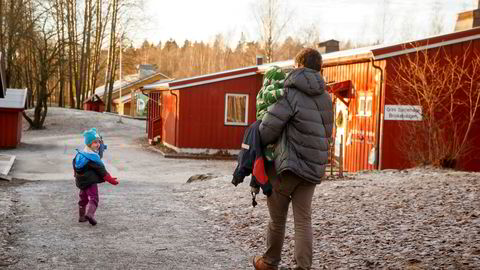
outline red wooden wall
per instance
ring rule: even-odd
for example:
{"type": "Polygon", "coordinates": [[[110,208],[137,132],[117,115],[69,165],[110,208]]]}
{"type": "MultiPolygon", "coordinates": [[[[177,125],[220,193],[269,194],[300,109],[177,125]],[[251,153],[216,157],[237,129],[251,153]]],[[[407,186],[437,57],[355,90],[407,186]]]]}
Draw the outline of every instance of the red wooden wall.
{"type": "MultiPolygon", "coordinates": [[[[243,136],[247,126],[239,126],[225,125],[225,97],[227,93],[236,94],[248,94],[248,124],[255,122],[255,104],[256,96],[262,84],[263,74],[256,74],[256,75],[226,80],[182,89],[178,90],[179,95],[179,104],[178,139],[176,146],[182,148],[232,149],[240,149],[243,136]]],[[[165,111],[173,111],[171,108],[165,111]]],[[[166,138],[172,137],[167,135],[166,138]]]]}
{"type": "MultiPolygon", "coordinates": [[[[413,166],[407,160],[397,144],[398,138],[403,133],[402,128],[398,121],[391,121],[385,120],[383,130],[382,156],[381,165],[381,169],[392,168],[404,168],[413,166]]],[[[479,116],[476,123],[470,132],[468,141],[472,147],[473,152],[466,157],[457,161],[458,169],[474,171],[480,171],[480,156],[477,154],[480,149],[480,118],[479,116]]],[[[395,63],[406,59],[407,55],[402,55],[388,58],[386,67],[387,75],[387,82],[385,94],[385,104],[397,104],[394,91],[391,86],[395,72],[395,63]]],[[[467,48],[472,48],[476,53],[480,55],[480,40],[474,40],[450,45],[442,47],[446,53],[453,57],[457,56],[461,57],[467,48]]],[[[467,111],[458,111],[457,114],[459,116],[458,121],[466,120],[467,111]]],[[[435,53],[439,48],[428,50],[429,55],[435,53]]],[[[415,149],[410,150],[415,152],[415,149]]]]}
{"type": "Polygon", "coordinates": [[[23,118],[22,114],[22,110],[14,109],[0,109],[0,148],[12,148],[17,147],[21,140],[22,128],[22,122],[23,118]]]}

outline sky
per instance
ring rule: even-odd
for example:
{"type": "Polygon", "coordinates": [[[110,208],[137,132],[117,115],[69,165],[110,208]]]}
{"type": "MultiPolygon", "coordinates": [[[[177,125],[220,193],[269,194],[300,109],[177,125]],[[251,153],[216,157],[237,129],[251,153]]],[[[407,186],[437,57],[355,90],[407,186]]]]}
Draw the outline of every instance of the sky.
{"type": "MultiPolygon", "coordinates": [[[[385,21],[386,34],[381,37],[387,42],[398,41],[403,38],[427,36],[431,26],[432,10],[436,10],[445,26],[443,33],[453,31],[457,13],[476,8],[479,0],[281,0],[293,12],[294,16],[284,36],[301,36],[305,29],[313,25],[318,29],[322,40],[334,39],[343,40],[352,40],[358,42],[369,42],[379,38],[382,21],[385,21]],[[388,14],[383,20],[383,13],[388,14]],[[435,9],[435,2],[439,3],[435,9]]],[[[147,21],[135,33],[136,46],[146,40],[157,45],[159,41],[164,42],[172,38],[181,46],[185,40],[212,42],[217,34],[221,34],[232,44],[236,44],[240,38],[242,32],[248,40],[259,40],[256,22],[252,13],[252,5],[256,0],[175,0],[171,1],[145,0],[144,10],[147,21]]]]}

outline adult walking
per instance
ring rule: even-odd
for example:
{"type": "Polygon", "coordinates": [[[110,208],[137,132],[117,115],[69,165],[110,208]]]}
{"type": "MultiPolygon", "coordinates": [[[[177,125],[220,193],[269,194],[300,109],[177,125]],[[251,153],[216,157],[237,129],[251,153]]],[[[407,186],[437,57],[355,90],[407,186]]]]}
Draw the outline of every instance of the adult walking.
{"type": "Polygon", "coordinates": [[[273,164],[267,164],[267,173],[273,187],[273,193],[267,200],[270,217],[267,234],[267,249],[263,256],[256,256],[252,258],[255,269],[260,270],[273,270],[278,269],[285,235],[285,228],[289,204],[292,203],[295,232],[295,253],[296,269],[310,269],[312,264],[312,239],[311,204],[316,185],[320,183],[325,173],[325,169],[328,162],[328,142],[332,134],[334,120],[331,97],[325,90],[325,82],[320,73],[322,62],[322,57],[316,49],[307,48],[298,53],[295,58],[295,68],[285,80],[285,96],[277,102],[270,106],[260,125],[260,135],[263,145],[275,144],[273,164]]]}

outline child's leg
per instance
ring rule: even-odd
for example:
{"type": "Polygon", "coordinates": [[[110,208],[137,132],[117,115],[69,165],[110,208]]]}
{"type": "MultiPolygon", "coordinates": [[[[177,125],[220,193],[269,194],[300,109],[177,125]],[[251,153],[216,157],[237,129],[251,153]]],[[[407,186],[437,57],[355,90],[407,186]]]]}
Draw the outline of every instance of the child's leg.
{"type": "Polygon", "coordinates": [[[87,211],[86,216],[85,216],[91,225],[96,225],[96,221],[94,217],[99,200],[98,192],[98,188],[97,184],[92,184],[90,187],[85,190],[88,197],[87,211]]]}
{"type": "Polygon", "coordinates": [[[88,203],[88,196],[86,191],[84,190],[80,190],[79,195],[79,200],[78,204],[79,206],[79,222],[83,222],[87,221],[85,218],[86,206],[88,203]]]}

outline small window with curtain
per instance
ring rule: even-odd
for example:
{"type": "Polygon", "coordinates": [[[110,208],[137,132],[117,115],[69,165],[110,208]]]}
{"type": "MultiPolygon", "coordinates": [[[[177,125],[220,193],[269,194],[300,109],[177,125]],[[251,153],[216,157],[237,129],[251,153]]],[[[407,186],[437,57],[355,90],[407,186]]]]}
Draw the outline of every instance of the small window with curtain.
{"type": "Polygon", "coordinates": [[[226,94],[225,99],[225,125],[237,125],[244,126],[248,125],[248,94],[226,94]]]}

